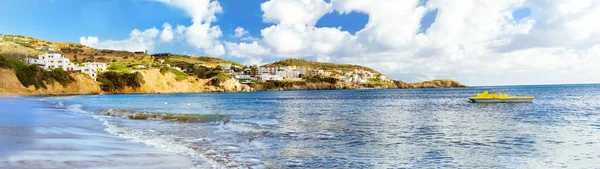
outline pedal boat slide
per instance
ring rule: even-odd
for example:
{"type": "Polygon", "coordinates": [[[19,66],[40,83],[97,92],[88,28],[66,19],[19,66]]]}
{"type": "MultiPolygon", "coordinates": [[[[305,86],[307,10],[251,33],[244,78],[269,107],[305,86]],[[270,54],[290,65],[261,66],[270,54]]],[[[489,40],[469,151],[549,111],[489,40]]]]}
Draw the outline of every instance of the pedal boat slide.
{"type": "Polygon", "coordinates": [[[473,97],[469,97],[469,102],[474,103],[532,103],[534,98],[533,96],[510,96],[507,94],[501,94],[489,93],[487,90],[482,93],[478,93],[477,95],[473,97]]]}

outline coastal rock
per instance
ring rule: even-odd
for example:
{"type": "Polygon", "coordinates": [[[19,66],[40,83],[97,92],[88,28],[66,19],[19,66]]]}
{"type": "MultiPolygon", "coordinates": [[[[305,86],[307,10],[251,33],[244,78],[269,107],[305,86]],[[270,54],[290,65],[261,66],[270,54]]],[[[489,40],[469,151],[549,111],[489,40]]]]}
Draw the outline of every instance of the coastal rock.
{"type": "Polygon", "coordinates": [[[99,94],[101,91],[99,85],[92,79],[86,74],[76,73],[71,74],[75,81],[64,86],[56,82],[50,83],[46,83],[47,89],[37,89],[32,86],[26,87],[21,84],[14,71],[9,69],[0,69],[0,94],[8,96],[23,95],[70,95],[93,94],[99,94]]]}
{"type": "Polygon", "coordinates": [[[447,88],[464,87],[468,87],[455,80],[447,79],[443,79],[445,80],[437,80],[427,81],[415,83],[408,83],[401,81],[395,81],[396,86],[399,88],[447,88]]]}
{"type": "Polygon", "coordinates": [[[200,79],[191,76],[184,80],[178,81],[173,73],[169,72],[163,74],[157,69],[147,69],[139,72],[143,75],[144,83],[138,88],[127,87],[124,89],[114,93],[187,93],[210,92],[249,92],[254,90],[248,86],[240,83],[235,79],[232,78],[217,86],[210,85],[210,79],[200,79]]]}

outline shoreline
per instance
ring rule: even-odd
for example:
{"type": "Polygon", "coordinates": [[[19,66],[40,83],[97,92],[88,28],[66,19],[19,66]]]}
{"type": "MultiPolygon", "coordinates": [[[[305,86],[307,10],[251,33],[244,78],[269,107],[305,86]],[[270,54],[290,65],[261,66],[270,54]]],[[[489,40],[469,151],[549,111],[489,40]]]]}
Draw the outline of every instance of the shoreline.
{"type": "Polygon", "coordinates": [[[402,90],[419,89],[459,89],[472,88],[470,87],[445,87],[441,88],[372,88],[350,89],[281,89],[283,90],[277,89],[265,90],[243,91],[218,91],[196,92],[137,92],[115,93],[108,93],[86,94],[38,94],[32,93],[26,94],[4,93],[0,93],[0,98],[28,97],[43,97],[64,96],[75,96],[98,95],[116,95],[139,94],[189,94],[212,93],[248,93],[267,92],[271,92],[294,91],[343,91],[348,90],[346,91],[359,90],[393,90],[398,89],[402,90]]]}
{"type": "Polygon", "coordinates": [[[0,141],[3,152],[0,156],[0,166],[11,168],[38,168],[42,166],[50,168],[180,168],[190,168],[197,167],[190,157],[167,151],[115,135],[107,131],[107,127],[99,120],[93,117],[68,110],[69,109],[58,108],[49,103],[29,98],[0,98],[0,119],[1,129],[0,141]]]}

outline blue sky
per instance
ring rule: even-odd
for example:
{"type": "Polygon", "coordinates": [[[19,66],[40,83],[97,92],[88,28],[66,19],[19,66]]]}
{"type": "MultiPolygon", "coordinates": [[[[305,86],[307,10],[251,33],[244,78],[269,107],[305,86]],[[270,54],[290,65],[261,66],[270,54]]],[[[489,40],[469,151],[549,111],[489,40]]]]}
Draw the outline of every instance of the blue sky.
{"type": "MultiPolygon", "coordinates": [[[[11,15],[0,15],[0,33],[25,35],[52,41],[79,43],[79,38],[83,36],[96,36],[105,39],[126,39],[129,35],[130,31],[137,28],[141,30],[154,27],[160,29],[162,24],[166,22],[175,25],[191,25],[191,19],[183,10],[148,0],[21,0],[17,1],[0,1],[0,5],[6,13],[11,15]]],[[[237,41],[237,39],[231,37],[237,27],[242,27],[247,30],[252,37],[260,37],[260,30],[273,24],[263,22],[260,5],[267,0],[219,0],[223,13],[216,14],[217,22],[213,24],[220,26],[223,35],[222,40],[237,41]]],[[[368,20],[368,15],[359,13],[341,14],[334,12],[327,15],[320,19],[316,26],[321,27],[340,27],[344,30],[354,33],[363,28],[368,20]]],[[[172,44],[162,44],[157,46],[154,52],[189,53],[197,54],[202,52],[181,42],[172,44]]]]}
{"type": "Polygon", "coordinates": [[[595,21],[600,12],[600,1],[552,1],[530,0],[475,1],[417,0],[188,0],[7,0],[0,3],[4,15],[0,15],[0,33],[25,35],[53,41],[81,43],[96,48],[123,50],[149,50],[154,53],[165,52],[194,55],[209,55],[237,61],[246,64],[262,64],[285,58],[296,57],[318,61],[362,65],[374,68],[392,78],[411,82],[416,81],[451,78],[470,85],[585,83],[600,82],[600,67],[596,66],[600,61],[600,23],[595,21]],[[170,25],[172,29],[164,29],[163,24],[170,25]]]}

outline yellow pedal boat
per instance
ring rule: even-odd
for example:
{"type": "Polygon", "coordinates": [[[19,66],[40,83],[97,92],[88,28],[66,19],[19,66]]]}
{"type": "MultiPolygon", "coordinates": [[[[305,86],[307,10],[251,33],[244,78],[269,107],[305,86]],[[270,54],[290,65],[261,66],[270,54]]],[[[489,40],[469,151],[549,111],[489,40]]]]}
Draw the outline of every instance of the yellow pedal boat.
{"type": "Polygon", "coordinates": [[[510,96],[507,94],[500,94],[490,93],[486,90],[485,92],[479,93],[475,96],[473,97],[469,97],[469,102],[474,103],[529,103],[533,102],[534,97],[532,96],[510,96]]]}

